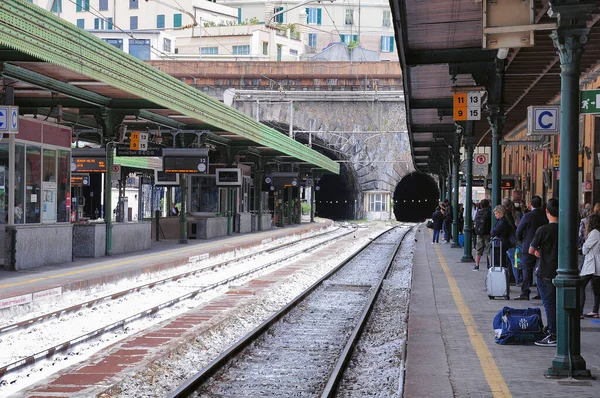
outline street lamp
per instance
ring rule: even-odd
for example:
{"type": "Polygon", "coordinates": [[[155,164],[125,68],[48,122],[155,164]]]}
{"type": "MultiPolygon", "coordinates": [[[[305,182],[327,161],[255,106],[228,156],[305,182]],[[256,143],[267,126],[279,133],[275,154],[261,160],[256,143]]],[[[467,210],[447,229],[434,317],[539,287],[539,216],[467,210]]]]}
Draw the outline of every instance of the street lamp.
{"type": "MultiPolygon", "coordinates": [[[[285,10],[278,11],[278,12],[273,14],[268,21],[265,22],[265,26],[270,26],[272,20],[277,16],[292,10],[312,3],[321,3],[324,1],[322,0],[310,0],[292,7],[285,10]]],[[[337,0],[325,0],[331,2],[329,3],[333,3],[337,0]]]]}

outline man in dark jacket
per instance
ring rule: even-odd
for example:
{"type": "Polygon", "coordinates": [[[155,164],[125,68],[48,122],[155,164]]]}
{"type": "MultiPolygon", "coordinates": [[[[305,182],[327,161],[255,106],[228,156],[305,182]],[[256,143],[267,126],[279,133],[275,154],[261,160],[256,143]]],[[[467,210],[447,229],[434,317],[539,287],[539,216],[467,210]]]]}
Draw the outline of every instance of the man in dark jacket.
{"type": "Polygon", "coordinates": [[[444,200],[444,205],[445,209],[444,213],[445,219],[444,217],[445,237],[445,243],[449,243],[452,239],[452,233],[453,213],[453,209],[448,199],[444,200]]]}
{"type": "Polygon", "coordinates": [[[491,220],[491,210],[489,207],[489,202],[487,199],[483,199],[480,203],[480,208],[477,212],[474,219],[474,231],[476,235],[476,252],[475,265],[473,271],[478,271],[482,255],[488,256],[488,249],[490,240],[491,220]]]}
{"type": "Polygon", "coordinates": [[[441,212],[441,208],[442,207],[438,206],[435,211],[432,215],[433,229],[433,237],[432,244],[437,243],[439,243],[439,238],[440,232],[442,229],[442,225],[444,217],[443,213],[441,212]]]}
{"type": "Polygon", "coordinates": [[[516,232],[518,240],[523,242],[522,244],[521,261],[523,273],[523,280],[521,288],[521,294],[514,300],[529,300],[530,291],[530,287],[533,277],[533,272],[536,262],[536,256],[529,254],[529,247],[537,229],[542,226],[548,224],[548,220],[546,216],[545,212],[542,208],[542,199],[536,195],[531,199],[532,211],[523,215],[516,232]]]}

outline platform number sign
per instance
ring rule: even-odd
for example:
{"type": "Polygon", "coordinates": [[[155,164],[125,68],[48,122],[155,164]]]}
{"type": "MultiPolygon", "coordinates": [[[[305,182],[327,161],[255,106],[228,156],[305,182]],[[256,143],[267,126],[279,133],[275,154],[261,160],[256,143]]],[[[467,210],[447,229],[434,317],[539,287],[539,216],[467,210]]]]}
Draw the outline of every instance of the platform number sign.
{"type": "Polygon", "coordinates": [[[148,148],[148,134],[146,133],[141,133],[135,131],[131,133],[130,142],[130,150],[142,151],[146,151],[148,148]]]}
{"type": "Polygon", "coordinates": [[[471,91],[473,92],[459,93],[455,93],[453,100],[453,119],[456,121],[481,120],[481,92],[477,91],[471,91]]]}

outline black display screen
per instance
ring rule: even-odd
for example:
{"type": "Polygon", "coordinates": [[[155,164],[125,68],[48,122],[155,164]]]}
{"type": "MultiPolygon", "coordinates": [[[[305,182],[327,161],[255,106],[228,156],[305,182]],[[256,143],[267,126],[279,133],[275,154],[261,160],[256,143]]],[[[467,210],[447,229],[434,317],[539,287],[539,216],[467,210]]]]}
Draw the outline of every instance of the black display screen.
{"type": "Polygon", "coordinates": [[[177,173],[200,174],[208,174],[208,157],[192,157],[170,156],[163,156],[163,167],[164,173],[177,173]]]}

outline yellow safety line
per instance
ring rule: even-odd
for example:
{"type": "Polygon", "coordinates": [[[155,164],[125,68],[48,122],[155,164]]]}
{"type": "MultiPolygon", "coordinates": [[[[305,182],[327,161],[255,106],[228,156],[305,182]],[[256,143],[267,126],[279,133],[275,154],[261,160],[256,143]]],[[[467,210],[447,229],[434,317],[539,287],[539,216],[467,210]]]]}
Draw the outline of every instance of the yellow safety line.
{"type": "Polygon", "coordinates": [[[479,359],[484,374],[488,384],[494,397],[503,398],[508,398],[512,396],[506,383],[486,343],[478,329],[470,311],[463,299],[458,286],[447,264],[438,247],[434,246],[438,256],[439,261],[448,281],[453,298],[467,330],[472,345],[479,359]]]}
{"type": "MultiPolygon", "coordinates": [[[[165,257],[190,251],[195,250],[192,246],[187,248],[175,251],[170,251],[166,253],[141,257],[133,259],[110,264],[96,267],[83,269],[60,274],[47,276],[25,281],[0,285],[0,289],[29,284],[40,281],[53,279],[85,273],[93,271],[112,268],[118,266],[129,264],[134,262],[159,258],[165,257]]],[[[202,245],[201,249],[205,249],[222,245],[222,242],[217,242],[206,245],[202,245]]],[[[303,228],[303,230],[299,233],[303,233],[311,228],[308,226],[303,228]]],[[[268,237],[265,237],[266,240],[268,237]]],[[[235,248],[232,248],[233,251],[235,248]]]]}

